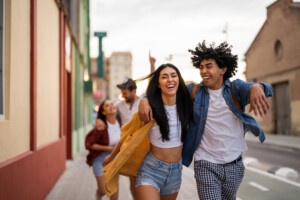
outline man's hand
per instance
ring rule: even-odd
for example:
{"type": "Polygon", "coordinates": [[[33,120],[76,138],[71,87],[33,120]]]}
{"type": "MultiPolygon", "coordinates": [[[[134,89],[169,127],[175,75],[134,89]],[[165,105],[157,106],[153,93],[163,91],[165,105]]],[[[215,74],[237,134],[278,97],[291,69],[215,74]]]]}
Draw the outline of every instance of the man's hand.
{"type": "Polygon", "coordinates": [[[144,98],[140,100],[138,111],[139,116],[142,121],[147,122],[148,122],[153,119],[152,114],[152,110],[150,105],[148,101],[148,99],[144,98]]]}
{"type": "Polygon", "coordinates": [[[96,119],[95,124],[95,128],[100,131],[104,130],[106,128],[106,124],[100,119],[96,119]]]}
{"type": "Polygon", "coordinates": [[[264,86],[260,84],[256,84],[252,86],[250,90],[250,107],[249,112],[250,112],[254,111],[255,117],[259,113],[261,117],[264,117],[269,109],[270,107],[266,97],[264,93],[264,86]]]}

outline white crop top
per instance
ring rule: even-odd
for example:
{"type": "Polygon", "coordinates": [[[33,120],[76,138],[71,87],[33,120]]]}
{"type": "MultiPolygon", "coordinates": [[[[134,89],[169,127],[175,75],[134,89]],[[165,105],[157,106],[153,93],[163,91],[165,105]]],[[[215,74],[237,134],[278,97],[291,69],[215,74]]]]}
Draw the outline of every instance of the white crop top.
{"type": "Polygon", "coordinates": [[[112,124],[107,121],[108,128],[109,144],[110,145],[114,145],[118,144],[119,140],[120,140],[121,130],[120,126],[118,121],[116,120],[117,121],[113,124],[112,124]]]}
{"type": "Polygon", "coordinates": [[[160,128],[156,122],[154,126],[148,134],[150,142],[153,145],[160,148],[168,148],[181,146],[183,144],[181,141],[181,124],[179,118],[177,114],[176,103],[175,105],[169,106],[164,106],[168,118],[169,130],[169,136],[170,140],[169,141],[165,140],[164,143],[162,140],[162,136],[160,130],[160,128]]]}

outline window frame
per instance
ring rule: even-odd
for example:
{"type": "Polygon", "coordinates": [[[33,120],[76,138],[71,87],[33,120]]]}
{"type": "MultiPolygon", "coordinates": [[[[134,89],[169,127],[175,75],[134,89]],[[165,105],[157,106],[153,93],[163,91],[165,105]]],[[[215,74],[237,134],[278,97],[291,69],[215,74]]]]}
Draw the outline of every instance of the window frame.
{"type": "Polygon", "coordinates": [[[0,16],[0,38],[1,42],[0,45],[0,76],[0,98],[0,120],[6,119],[5,118],[5,89],[4,85],[5,81],[4,80],[5,76],[4,57],[5,39],[4,40],[5,34],[5,0],[0,0],[0,13],[2,13],[0,16]]]}

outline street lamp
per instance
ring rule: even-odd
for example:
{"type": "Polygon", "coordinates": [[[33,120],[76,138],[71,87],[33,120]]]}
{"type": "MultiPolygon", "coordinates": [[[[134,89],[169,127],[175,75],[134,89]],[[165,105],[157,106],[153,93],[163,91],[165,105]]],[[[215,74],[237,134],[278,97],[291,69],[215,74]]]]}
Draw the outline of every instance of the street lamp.
{"type": "Polygon", "coordinates": [[[95,36],[99,38],[99,48],[98,63],[98,71],[97,75],[99,78],[103,78],[103,60],[102,45],[102,41],[103,37],[107,36],[107,33],[105,32],[95,32],[94,35],[95,36]]]}

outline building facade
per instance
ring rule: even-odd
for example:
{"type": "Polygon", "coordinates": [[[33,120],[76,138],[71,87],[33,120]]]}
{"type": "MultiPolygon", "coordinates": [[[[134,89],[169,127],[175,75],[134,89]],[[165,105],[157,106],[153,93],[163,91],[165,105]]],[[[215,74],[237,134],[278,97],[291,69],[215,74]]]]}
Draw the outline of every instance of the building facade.
{"type": "Polygon", "coordinates": [[[291,135],[300,136],[300,85],[298,80],[300,80],[300,3],[292,0],[279,0],[267,7],[267,18],[265,22],[249,48],[246,53],[246,75],[247,81],[256,82],[265,82],[273,86],[274,92],[274,96],[271,100],[271,109],[265,118],[258,120],[266,132],[282,135],[291,135]]]}
{"type": "Polygon", "coordinates": [[[104,69],[104,77],[107,82],[107,97],[113,101],[115,101],[119,99],[120,91],[117,87],[117,83],[118,84],[122,83],[125,79],[126,78],[132,78],[132,56],[130,52],[113,52],[110,57],[108,61],[107,59],[106,62],[104,69]]]}
{"type": "Polygon", "coordinates": [[[90,73],[88,35],[89,37],[89,0],[0,0],[0,18],[1,22],[0,37],[0,53],[1,57],[0,78],[0,162],[0,199],[6,200],[23,199],[44,199],[65,169],[66,159],[75,157],[84,145],[83,141],[86,132],[91,126],[91,114],[88,113],[88,109],[92,102],[88,80],[84,81],[84,72],[90,73]]]}

